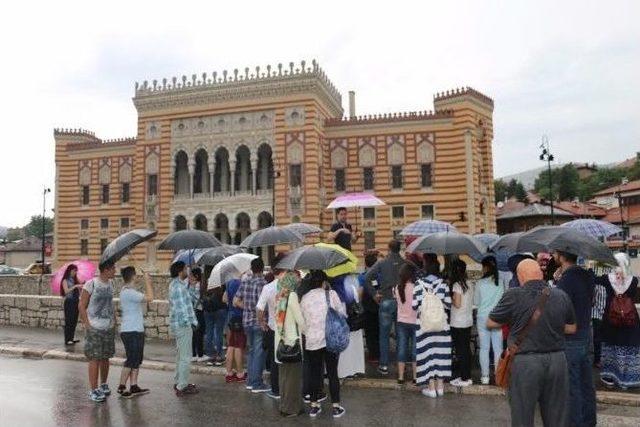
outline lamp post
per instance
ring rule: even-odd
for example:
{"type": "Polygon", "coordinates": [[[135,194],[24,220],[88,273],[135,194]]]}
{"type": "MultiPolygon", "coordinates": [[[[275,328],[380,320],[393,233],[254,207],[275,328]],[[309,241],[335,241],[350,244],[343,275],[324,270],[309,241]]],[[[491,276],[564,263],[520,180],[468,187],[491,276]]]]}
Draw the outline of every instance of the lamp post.
{"type": "Polygon", "coordinates": [[[549,141],[547,136],[543,134],[542,139],[541,147],[542,151],[539,157],[541,161],[547,161],[548,176],[549,196],[551,215],[551,225],[555,225],[555,220],[553,199],[552,176],[551,166],[551,162],[554,161],[554,156],[550,153],[549,141]]]}
{"type": "Polygon", "coordinates": [[[620,213],[620,217],[622,232],[623,251],[626,253],[628,248],[627,245],[627,240],[626,231],[623,213],[622,187],[628,183],[628,178],[622,178],[621,182],[618,188],[617,196],[620,213]]]}
{"type": "Polygon", "coordinates": [[[46,224],[45,220],[46,208],[46,195],[51,192],[50,188],[45,187],[43,190],[43,203],[42,226],[42,236],[41,234],[42,239],[41,250],[41,261],[42,263],[41,268],[41,272],[40,283],[42,283],[44,272],[45,274],[45,238],[46,230],[45,226],[46,224]]]}

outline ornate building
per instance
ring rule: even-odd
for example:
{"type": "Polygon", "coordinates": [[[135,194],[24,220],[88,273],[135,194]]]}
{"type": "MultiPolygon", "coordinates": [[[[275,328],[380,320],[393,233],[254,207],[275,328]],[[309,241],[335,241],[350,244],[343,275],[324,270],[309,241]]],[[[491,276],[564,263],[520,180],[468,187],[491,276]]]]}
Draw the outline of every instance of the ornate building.
{"type": "MultiPolygon", "coordinates": [[[[495,214],[493,205],[492,130],[493,100],[468,87],[434,95],[434,111],[355,117],[355,95],[350,92],[348,117],[343,117],[342,97],[316,62],[304,63],[282,66],[239,70],[136,84],[133,101],[138,113],[138,129],[136,138],[103,141],[86,130],[57,129],[53,132],[56,144],[56,263],[61,263],[81,257],[97,260],[107,242],[128,229],[146,227],[158,229],[158,241],[172,231],[187,228],[208,230],[225,242],[238,243],[255,229],[298,221],[319,224],[327,230],[335,217],[324,207],[341,192],[372,191],[386,202],[388,206],[352,211],[351,220],[364,235],[353,248],[358,255],[366,248],[382,247],[406,224],[420,218],[435,218],[454,223],[459,230],[472,233],[495,231],[495,214]]],[[[173,254],[155,250],[156,241],[134,250],[130,261],[150,267],[165,268],[173,254]]]]}

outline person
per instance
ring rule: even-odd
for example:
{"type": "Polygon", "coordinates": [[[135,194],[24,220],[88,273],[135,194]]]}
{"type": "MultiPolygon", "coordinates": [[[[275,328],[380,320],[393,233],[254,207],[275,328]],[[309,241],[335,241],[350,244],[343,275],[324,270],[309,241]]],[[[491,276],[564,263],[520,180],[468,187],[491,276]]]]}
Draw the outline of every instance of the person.
{"type": "Polygon", "coordinates": [[[398,364],[398,384],[401,385],[405,383],[405,367],[408,362],[412,365],[413,384],[417,382],[416,359],[416,332],[418,328],[417,321],[417,314],[413,307],[413,297],[414,285],[413,281],[416,273],[416,267],[410,263],[406,263],[400,268],[399,275],[399,284],[394,290],[394,296],[398,307],[396,329],[397,352],[398,364]]]}
{"type": "Polygon", "coordinates": [[[452,295],[452,303],[450,324],[451,330],[451,335],[456,355],[458,376],[449,383],[455,386],[464,387],[474,384],[471,378],[471,329],[473,325],[473,299],[474,295],[473,284],[469,282],[467,278],[466,263],[458,258],[452,261],[448,282],[452,295]]]}
{"type": "Polygon", "coordinates": [[[329,383],[329,387],[332,404],[332,416],[337,419],[345,414],[345,410],[340,401],[340,384],[337,370],[340,355],[327,351],[326,347],[325,324],[328,310],[327,301],[327,292],[330,306],[340,314],[346,316],[345,308],[335,290],[324,290],[324,284],[327,276],[322,273],[312,273],[311,282],[312,289],[305,294],[301,302],[301,310],[306,328],[305,332],[306,336],[305,346],[309,360],[311,401],[311,406],[309,414],[311,418],[315,418],[322,412],[319,400],[322,387],[322,373],[325,368],[329,383]]]}
{"type": "MultiPolygon", "coordinates": [[[[444,330],[437,332],[424,332],[419,330],[416,337],[417,363],[417,385],[422,387],[422,395],[434,398],[444,395],[444,380],[451,377],[451,339],[449,322],[445,321],[444,330]]],[[[449,287],[440,276],[440,265],[437,257],[432,254],[424,257],[424,276],[416,280],[412,300],[412,306],[418,313],[418,320],[420,316],[420,310],[425,292],[434,293],[441,301],[448,319],[451,306],[451,296],[449,287]]]]}
{"type": "Polygon", "coordinates": [[[245,275],[241,282],[240,287],[234,299],[234,305],[243,309],[243,326],[247,339],[249,347],[247,358],[248,376],[246,388],[254,393],[261,393],[270,391],[272,389],[263,383],[263,370],[265,366],[265,352],[263,346],[263,332],[258,322],[256,306],[262,289],[266,284],[263,274],[264,266],[262,258],[256,258],[251,261],[251,272],[245,275]]]}
{"type": "Polygon", "coordinates": [[[144,274],[145,286],[144,294],[135,289],[134,279],[136,272],[134,267],[130,266],[121,269],[121,275],[124,283],[120,293],[120,303],[122,316],[120,330],[120,336],[125,349],[126,356],[120,378],[120,382],[117,391],[123,398],[129,398],[148,393],[149,389],[142,388],[138,386],[139,367],[143,360],[145,339],[142,307],[155,299],[151,279],[148,273],[144,274]],[[128,381],[130,385],[129,390],[125,389],[128,381]]]}
{"type": "MultiPolygon", "coordinates": [[[[275,317],[276,301],[276,297],[279,280],[287,271],[273,267],[273,273],[274,279],[263,287],[256,306],[257,311],[258,321],[264,333],[264,339],[267,349],[267,359],[270,364],[270,376],[271,390],[267,392],[267,396],[274,399],[280,399],[279,384],[279,366],[275,361],[275,349],[277,345],[275,338],[276,321],[275,317]],[[267,319],[265,319],[265,309],[267,309],[267,319]]],[[[278,253],[271,264],[275,266],[287,255],[284,253],[278,253]]]]}
{"type": "Polygon", "coordinates": [[[374,295],[374,299],[379,305],[379,333],[380,357],[379,361],[378,372],[383,375],[388,375],[388,370],[390,347],[390,336],[392,327],[396,320],[397,306],[396,301],[393,295],[393,290],[398,284],[399,271],[401,267],[405,262],[400,253],[400,242],[392,238],[388,245],[389,253],[384,259],[377,261],[374,265],[365,275],[365,284],[369,292],[374,295]],[[372,286],[375,279],[377,282],[377,287],[372,286]]]}
{"type": "Polygon", "coordinates": [[[115,275],[115,265],[110,261],[99,264],[99,276],[90,280],[84,285],[80,296],[79,309],[80,317],[85,328],[85,338],[84,353],[89,362],[88,373],[90,386],[89,397],[93,402],[103,402],[111,393],[107,382],[110,364],[109,359],[115,355],[115,312],[113,304],[113,279],[115,275]],[[98,387],[98,376],[101,383],[98,387]]]}
{"type": "Polygon", "coordinates": [[[609,386],[616,386],[624,389],[632,387],[640,387],[640,321],[637,310],[632,310],[635,321],[628,326],[613,326],[609,314],[611,305],[615,297],[627,298],[636,303],[640,300],[640,291],[638,287],[638,278],[633,276],[630,269],[630,261],[628,255],[623,253],[617,253],[615,257],[619,266],[611,273],[598,278],[598,282],[606,289],[606,297],[605,314],[602,326],[602,358],[601,381],[609,386]]]}
{"type": "Polygon", "coordinates": [[[290,272],[285,274],[273,273],[280,276],[276,282],[276,291],[274,321],[275,327],[274,332],[275,338],[273,342],[274,364],[278,364],[278,372],[280,403],[280,414],[285,417],[294,417],[304,413],[301,391],[302,387],[302,361],[284,363],[277,359],[277,349],[281,339],[286,346],[293,346],[297,343],[302,347],[302,338],[301,334],[306,328],[298,297],[295,291],[298,281],[296,275],[290,272]]]}
{"type": "Polygon", "coordinates": [[[519,334],[527,325],[538,305],[543,292],[548,292],[548,298],[541,310],[539,320],[528,330],[512,362],[509,386],[509,402],[512,426],[534,426],[536,405],[540,407],[542,421],[545,426],[567,426],[569,421],[569,383],[567,361],[564,351],[565,345],[565,335],[576,332],[576,319],[571,301],[565,292],[556,288],[549,288],[543,279],[543,273],[535,260],[528,259],[520,261],[516,273],[521,287],[509,289],[503,296],[498,304],[490,313],[487,320],[487,328],[500,328],[502,324],[510,324],[509,345],[514,344],[519,334]]]}
{"type": "Polygon", "coordinates": [[[174,387],[177,397],[181,397],[192,394],[197,394],[199,391],[196,384],[189,384],[193,330],[198,327],[198,323],[193,305],[192,296],[188,289],[188,284],[184,282],[188,277],[187,269],[185,263],[181,261],[176,261],[170,267],[170,275],[171,279],[168,292],[169,308],[170,331],[176,340],[176,369],[174,379],[174,387]]]}
{"type": "Polygon", "coordinates": [[[593,344],[594,356],[593,365],[600,370],[601,366],[602,331],[602,325],[607,296],[606,288],[602,285],[601,280],[596,280],[594,291],[593,306],[591,311],[591,315],[593,336],[593,344]]]}
{"type": "MultiPolygon", "coordinates": [[[[365,276],[367,272],[378,260],[378,251],[371,251],[366,254],[364,259],[365,265],[365,270],[358,277],[359,284],[362,289],[362,303],[364,310],[364,332],[368,358],[369,362],[378,364],[380,352],[379,345],[379,305],[374,301],[374,296],[365,285],[365,276]]],[[[377,288],[377,279],[372,280],[373,288],[377,288]]]]}
{"type": "Polygon", "coordinates": [[[490,350],[493,349],[494,363],[497,364],[503,350],[503,335],[501,329],[491,329],[487,328],[487,320],[489,315],[501,299],[504,293],[504,285],[500,283],[496,262],[494,257],[489,256],[482,259],[482,275],[481,279],[477,281],[474,293],[474,302],[477,307],[477,328],[480,348],[479,357],[481,372],[481,384],[488,385],[490,381],[490,350]]]}
{"type": "Polygon", "coordinates": [[[518,288],[520,285],[516,272],[518,266],[520,262],[526,259],[534,259],[533,255],[529,253],[517,253],[509,256],[507,263],[509,269],[513,274],[508,286],[509,289],[514,288],[518,288]]]}
{"type": "Polygon", "coordinates": [[[206,287],[204,284],[202,271],[199,267],[195,267],[190,270],[188,278],[188,288],[192,301],[198,325],[193,331],[192,342],[192,362],[201,362],[209,360],[209,358],[204,356],[204,337],[206,328],[202,303],[202,298],[206,292],[206,287]]]}
{"type": "Polygon", "coordinates": [[[577,331],[566,338],[565,352],[569,369],[570,391],[570,416],[572,425],[581,426],[596,426],[596,401],[592,370],[592,362],[590,354],[591,334],[591,314],[595,282],[593,273],[576,265],[578,256],[567,252],[555,251],[554,256],[562,271],[562,275],[555,285],[567,293],[573,305],[577,322],[577,331]]]}
{"type": "Polygon", "coordinates": [[[244,369],[243,361],[246,344],[246,337],[242,323],[243,313],[243,309],[233,304],[234,299],[240,287],[241,283],[240,279],[231,279],[226,284],[226,290],[223,296],[223,302],[229,305],[228,316],[227,322],[228,326],[226,364],[226,371],[225,380],[227,383],[238,382],[245,382],[247,379],[247,373],[244,369]],[[235,370],[233,369],[235,362],[235,370]]]}
{"type": "MultiPolygon", "coordinates": [[[[350,331],[348,347],[340,354],[338,366],[338,376],[340,379],[347,378],[353,378],[357,375],[364,375],[365,371],[363,329],[359,329],[354,331],[350,331]]],[[[362,299],[360,293],[357,276],[353,274],[346,274],[332,278],[330,282],[331,287],[338,295],[345,308],[345,312],[348,312],[348,308],[353,304],[358,304],[362,299]]]]}
{"type": "Polygon", "coordinates": [[[65,345],[73,345],[79,342],[75,337],[75,333],[78,321],[79,311],[79,295],[83,285],[80,282],[77,275],[78,269],[75,264],[70,264],[66,269],[62,277],[60,290],[61,295],[64,299],[64,339],[65,345]]]}
{"type": "Polygon", "coordinates": [[[347,222],[347,209],[343,207],[337,209],[336,216],[337,222],[332,225],[328,236],[328,240],[332,241],[345,249],[352,251],[352,243],[355,243],[359,237],[359,233],[353,233],[352,225],[347,222]]]}
{"type": "Polygon", "coordinates": [[[225,362],[225,357],[223,348],[224,334],[225,327],[227,323],[228,307],[223,298],[225,291],[225,286],[213,280],[210,274],[205,294],[202,298],[203,311],[205,323],[205,354],[210,358],[206,365],[213,366],[222,366],[225,362]]]}

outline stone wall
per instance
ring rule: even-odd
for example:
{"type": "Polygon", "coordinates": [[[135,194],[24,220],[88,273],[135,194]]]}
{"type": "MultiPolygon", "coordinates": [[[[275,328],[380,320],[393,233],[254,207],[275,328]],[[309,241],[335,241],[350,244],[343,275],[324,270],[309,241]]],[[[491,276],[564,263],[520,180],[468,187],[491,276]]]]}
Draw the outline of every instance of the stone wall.
{"type": "MultiPolygon", "coordinates": [[[[34,327],[39,327],[49,329],[62,329],[64,325],[63,299],[55,296],[21,295],[14,295],[0,294],[0,325],[10,325],[34,327]]],[[[145,332],[148,337],[168,339],[169,312],[168,302],[164,300],[154,300],[143,307],[145,332]]],[[[116,310],[119,310],[119,299],[115,298],[116,310]]],[[[80,321],[78,328],[83,328],[80,321]]]]}

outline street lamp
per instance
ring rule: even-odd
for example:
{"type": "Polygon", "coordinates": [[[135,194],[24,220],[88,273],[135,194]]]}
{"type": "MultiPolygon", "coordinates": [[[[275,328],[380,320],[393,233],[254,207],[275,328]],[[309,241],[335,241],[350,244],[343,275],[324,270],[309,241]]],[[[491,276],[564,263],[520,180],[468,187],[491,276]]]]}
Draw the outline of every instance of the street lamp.
{"type": "Polygon", "coordinates": [[[555,220],[553,198],[552,177],[551,166],[551,162],[554,161],[554,156],[550,153],[549,141],[547,136],[543,134],[542,139],[541,147],[542,151],[539,157],[540,161],[546,161],[548,170],[548,177],[549,195],[551,214],[551,225],[555,225],[555,220]]]}
{"type": "Polygon", "coordinates": [[[45,220],[46,208],[46,195],[51,192],[50,188],[45,187],[43,190],[43,204],[42,225],[42,229],[41,260],[42,263],[41,268],[41,276],[40,280],[42,283],[42,278],[45,272],[45,237],[46,230],[45,226],[46,224],[45,220]]]}

